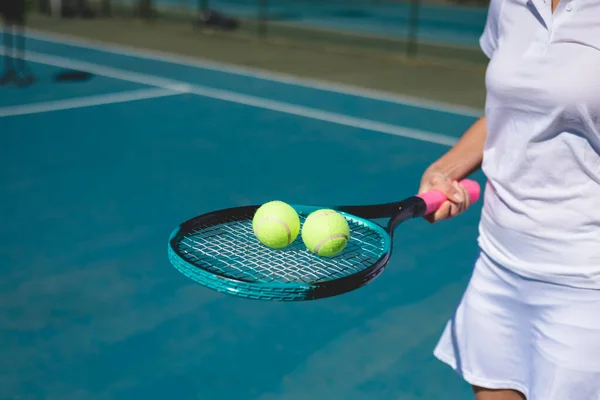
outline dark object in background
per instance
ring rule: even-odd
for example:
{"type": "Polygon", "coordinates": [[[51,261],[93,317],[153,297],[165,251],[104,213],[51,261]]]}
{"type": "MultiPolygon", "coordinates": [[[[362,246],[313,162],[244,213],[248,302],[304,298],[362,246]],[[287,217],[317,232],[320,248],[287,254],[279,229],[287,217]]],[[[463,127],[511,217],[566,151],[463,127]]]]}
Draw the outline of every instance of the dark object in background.
{"type": "Polygon", "coordinates": [[[27,69],[25,58],[25,37],[24,32],[25,28],[26,4],[26,0],[0,0],[0,15],[3,21],[2,31],[4,50],[4,58],[3,73],[0,77],[0,86],[12,83],[22,86],[27,86],[35,82],[35,77],[27,69]]]}
{"type": "Polygon", "coordinates": [[[75,18],[80,17],[86,19],[91,19],[95,18],[95,13],[89,6],[86,0],[62,0],[61,9],[61,17],[66,18],[75,18]]]}
{"type": "Polygon", "coordinates": [[[2,17],[5,26],[10,25],[24,25],[25,19],[26,4],[25,0],[0,0],[0,16],[2,17]]]}
{"type": "Polygon", "coordinates": [[[88,72],[83,71],[71,70],[66,70],[56,74],[54,80],[57,82],[81,82],[90,80],[94,75],[88,72]]]}
{"type": "Polygon", "coordinates": [[[203,14],[203,16],[194,24],[198,27],[204,26],[218,29],[227,30],[227,31],[236,29],[239,25],[239,22],[236,18],[228,17],[220,13],[213,10],[209,10],[203,14]]]}
{"type": "Polygon", "coordinates": [[[45,15],[51,15],[51,7],[50,0],[37,0],[37,11],[45,15]]]}
{"type": "MultiPolygon", "coordinates": [[[[90,19],[95,18],[95,14],[88,4],[86,0],[62,0],[61,5],[60,16],[64,18],[75,18],[80,17],[86,19],[90,19]]],[[[51,0],[36,0],[38,13],[39,12],[46,15],[52,15],[51,0]]],[[[110,0],[105,0],[103,3],[103,12],[105,8],[105,3],[109,3],[110,0]]],[[[0,0],[1,1],[13,1],[11,0],[0,0]]]]}
{"type": "Polygon", "coordinates": [[[101,3],[101,9],[100,14],[105,17],[108,17],[112,15],[111,0],[102,0],[101,3]]]}
{"type": "Polygon", "coordinates": [[[156,17],[156,12],[153,6],[153,1],[151,0],[139,0],[137,4],[136,12],[139,17],[146,19],[152,19],[156,17]]]}

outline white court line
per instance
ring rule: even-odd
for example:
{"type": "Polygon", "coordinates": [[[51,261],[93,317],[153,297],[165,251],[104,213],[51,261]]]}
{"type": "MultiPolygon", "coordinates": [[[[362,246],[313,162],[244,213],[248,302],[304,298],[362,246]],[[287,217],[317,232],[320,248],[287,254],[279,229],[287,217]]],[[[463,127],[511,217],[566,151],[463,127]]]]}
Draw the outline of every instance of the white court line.
{"type": "Polygon", "coordinates": [[[284,113],[377,132],[389,134],[442,145],[451,146],[458,140],[453,137],[424,131],[405,128],[379,122],[292,104],[208,87],[150,75],[146,74],[128,71],[110,67],[33,52],[29,52],[28,57],[30,61],[64,68],[82,70],[95,74],[122,80],[154,86],[174,91],[191,93],[201,96],[254,107],[276,111],[284,113]]]}
{"type": "Polygon", "coordinates": [[[184,56],[156,50],[141,49],[131,46],[113,44],[97,40],[87,39],[71,35],[53,33],[31,29],[27,35],[37,40],[95,49],[103,52],[188,66],[208,70],[244,76],[281,83],[375,100],[427,109],[471,117],[480,118],[485,111],[473,107],[461,106],[444,102],[428,100],[349,85],[327,82],[322,80],[298,77],[286,74],[273,72],[258,68],[244,67],[214,61],[197,57],[184,56]]]}
{"type": "Polygon", "coordinates": [[[27,104],[0,108],[0,117],[5,117],[32,114],[36,114],[50,112],[110,104],[122,103],[182,94],[182,92],[161,88],[150,88],[117,93],[90,96],[71,99],[44,102],[27,104]]]}

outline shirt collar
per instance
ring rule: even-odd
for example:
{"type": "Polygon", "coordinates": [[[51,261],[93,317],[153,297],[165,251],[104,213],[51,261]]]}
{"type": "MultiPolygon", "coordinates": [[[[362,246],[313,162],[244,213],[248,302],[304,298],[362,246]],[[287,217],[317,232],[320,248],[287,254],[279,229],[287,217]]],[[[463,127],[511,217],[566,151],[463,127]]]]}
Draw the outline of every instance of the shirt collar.
{"type": "MultiPolygon", "coordinates": [[[[552,25],[552,19],[553,17],[551,7],[551,0],[527,0],[526,4],[532,13],[533,12],[540,23],[542,23],[548,30],[552,25]]],[[[560,1],[566,1],[562,0],[560,1]]]]}

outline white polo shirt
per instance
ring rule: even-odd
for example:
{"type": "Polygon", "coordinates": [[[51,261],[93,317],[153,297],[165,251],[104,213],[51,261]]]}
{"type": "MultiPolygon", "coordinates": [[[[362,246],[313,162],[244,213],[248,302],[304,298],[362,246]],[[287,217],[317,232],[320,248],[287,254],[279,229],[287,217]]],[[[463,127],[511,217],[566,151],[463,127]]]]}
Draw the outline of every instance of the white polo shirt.
{"type": "Polygon", "coordinates": [[[600,289],[600,0],[563,0],[553,14],[550,0],[491,0],[487,23],[480,44],[490,60],[486,76],[487,95],[486,114],[488,131],[482,168],[488,179],[480,230],[479,244],[482,250],[500,264],[524,276],[571,286],[600,289]]]}

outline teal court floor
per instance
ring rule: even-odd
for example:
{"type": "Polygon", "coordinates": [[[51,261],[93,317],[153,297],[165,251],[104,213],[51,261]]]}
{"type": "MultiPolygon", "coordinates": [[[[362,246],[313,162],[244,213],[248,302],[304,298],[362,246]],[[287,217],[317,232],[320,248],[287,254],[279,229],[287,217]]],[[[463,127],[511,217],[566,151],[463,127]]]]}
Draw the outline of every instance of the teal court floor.
{"type": "MultiPolygon", "coordinates": [[[[0,308],[0,399],[237,400],[454,400],[470,398],[470,389],[431,353],[469,278],[477,250],[477,227],[481,203],[456,220],[434,225],[421,220],[410,221],[397,232],[394,258],[385,273],[368,287],[337,297],[304,303],[271,303],[230,297],[203,288],[186,279],[167,263],[167,240],[173,228],[183,220],[210,210],[278,199],[299,204],[356,204],[392,201],[415,194],[422,170],[447,149],[476,118],[477,111],[211,63],[33,33],[28,40],[30,67],[39,80],[29,88],[0,87],[0,308]],[[54,82],[54,75],[63,70],[84,70],[94,75],[86,82],[54,82]]],[[[472,176],[483,184],[482,174],[472,176]]]]}

